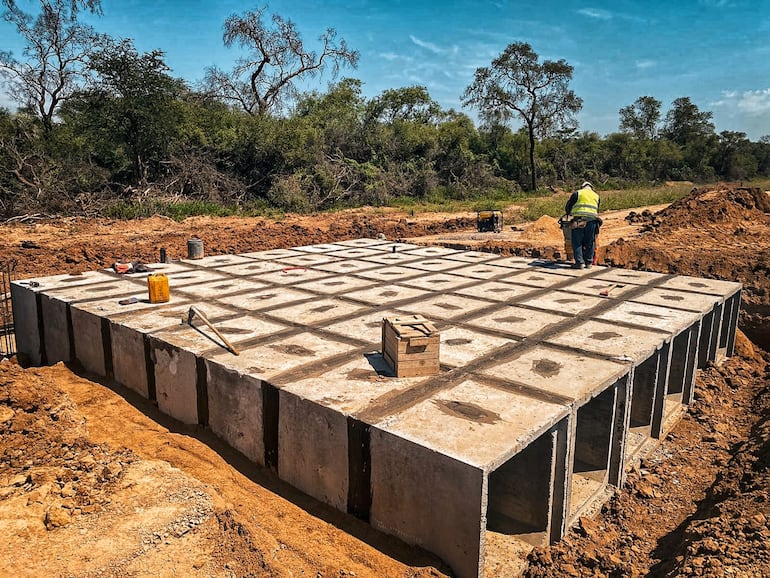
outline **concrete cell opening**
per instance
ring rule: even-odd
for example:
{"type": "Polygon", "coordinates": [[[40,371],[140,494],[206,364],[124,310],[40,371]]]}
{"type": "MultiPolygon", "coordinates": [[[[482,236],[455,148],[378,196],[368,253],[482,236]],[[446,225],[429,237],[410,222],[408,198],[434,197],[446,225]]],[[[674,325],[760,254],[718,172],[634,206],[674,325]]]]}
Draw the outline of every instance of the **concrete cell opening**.
{"type": "Polygon", "coordinates": [[[554,437],[548,432],[540,437],[489,475],[487,514],[487,531],[518,538],[532,545],[545,545],[548,541],[549,513],[550,496],[552,490],[554,437]]]}
{"type": "Polygon", "coordinates": [[[612,386],[578,409],[575,430],[571,485],[571,494],[568,519],[572,519],[579,514],[582,508],[607,485],[610,457],[612,452],[613,430],[616,402],[617,386],[612,386]]]}

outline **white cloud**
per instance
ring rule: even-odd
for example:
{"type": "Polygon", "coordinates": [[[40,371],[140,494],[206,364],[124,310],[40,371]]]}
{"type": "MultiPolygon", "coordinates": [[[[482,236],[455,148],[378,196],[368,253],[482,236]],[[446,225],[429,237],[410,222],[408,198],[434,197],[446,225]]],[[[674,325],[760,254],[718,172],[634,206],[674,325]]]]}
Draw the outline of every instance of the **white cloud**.
{"type": "Polygon", "coordinates": [[[412,42],[416,45],[421,47],[435,54],[440,54],[444,51],[439,47],[432,43],[424,41],[418,38],[413,35],[408,36],[412,42]]]}
{"type": "Polygon", "coordinates": [[[740,95],[737,103],[738,109],[747,114],[753,116],[757,116],[770,113],[770,88],[762,90],[747,91],[740,95]]]}
{"type": "Polygon", "coordinates": [[[603,20],[608,20],[612,19],[612,14],[606,10],[591,8],[586,8],[578,10],[578,14],[591,18],[603,20]]]}
{"type": "Polygon", "coordinates": [[[635,66],[639,69],[646,69],[655,67],[657,63],[655,61],[651,60],[639,60],[635,62],[635,66]]]}

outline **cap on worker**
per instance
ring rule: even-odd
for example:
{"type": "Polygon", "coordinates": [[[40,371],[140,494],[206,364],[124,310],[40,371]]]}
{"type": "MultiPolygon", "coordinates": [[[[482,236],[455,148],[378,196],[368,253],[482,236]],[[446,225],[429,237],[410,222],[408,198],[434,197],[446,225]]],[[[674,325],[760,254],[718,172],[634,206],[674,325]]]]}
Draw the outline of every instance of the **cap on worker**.
{"type": "Polygon", "coordinates": [[[581,188],[585,188],[588,187],[593,189],[593,186],[591,182],[587,181],[586,181],[582,183],[581,188]]]}

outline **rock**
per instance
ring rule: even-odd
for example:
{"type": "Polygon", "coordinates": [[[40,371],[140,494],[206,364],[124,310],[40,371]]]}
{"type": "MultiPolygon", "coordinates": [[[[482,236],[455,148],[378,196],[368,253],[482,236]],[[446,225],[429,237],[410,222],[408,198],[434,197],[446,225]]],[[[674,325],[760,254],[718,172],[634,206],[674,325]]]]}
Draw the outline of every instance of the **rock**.
{"type": "Polygon", "coordinates": [[[21,474],[13,477],[10,481],[9,485],[19,487],[28,484],[32,483],[31,477],[25,474],[21,474]]]}
{"type": "Polygon", "coordinates": [[[46,511],[44,521],[45,526],[48,531],[59,527],[63,527],[69,524],[71,520],[71,514],[65,509],[59,506],[51,506],[46,511]]]}
{"type": "Polygon", "coordinates": [[[582,534],[587,537],[592,538],[598,534],[599,530],[597,523],[589,518],[585,517],[579,517],[579,528],[582,534]]]}

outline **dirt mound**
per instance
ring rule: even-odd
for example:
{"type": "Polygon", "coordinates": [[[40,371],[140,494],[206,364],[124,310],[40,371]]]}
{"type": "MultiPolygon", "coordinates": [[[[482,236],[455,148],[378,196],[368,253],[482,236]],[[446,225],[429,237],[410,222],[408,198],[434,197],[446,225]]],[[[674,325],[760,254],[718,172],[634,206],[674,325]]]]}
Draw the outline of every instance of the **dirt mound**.
{"type": "Polygon", "coordinates": [[[761,189],[725,185],[717,189],[703,188],[693,189],[690,194],[657,213],[649,228],[660,232],[689,227],[701,227],[710,225],[723,226],[732,226],[743,221],[762,220],[770,220],[770,196],[761,189]]]}
{"type": "Polygon", "coordinates": [[[542,243],[547,242],[551,242],[557,245],[563,241],[563,234],[560,226],[557,220],[547,215],[544,215],[532,223],[524,227],[520,239],[529,241],[542,243]]]}

